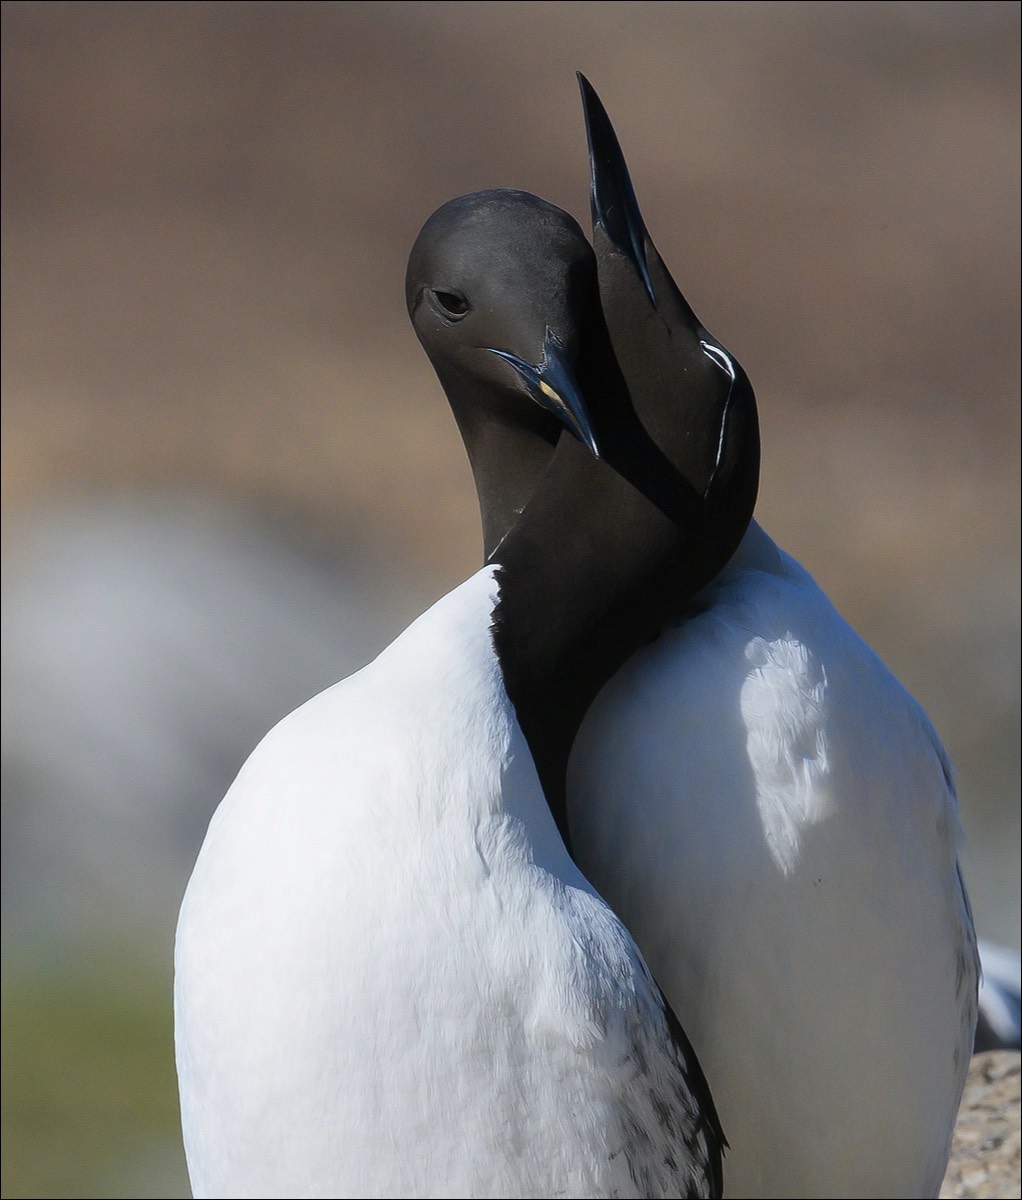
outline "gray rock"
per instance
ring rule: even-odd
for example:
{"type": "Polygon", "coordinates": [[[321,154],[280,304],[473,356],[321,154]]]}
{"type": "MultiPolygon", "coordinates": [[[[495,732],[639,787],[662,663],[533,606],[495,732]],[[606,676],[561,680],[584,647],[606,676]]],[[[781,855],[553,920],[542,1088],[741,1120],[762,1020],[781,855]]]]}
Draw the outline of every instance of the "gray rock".
{"type": "Polygon", "coordinates": [[[1022,1168],[1020,1164],[1020,1052],[1011,1050],[997,1050],[976,1055],[971,1064],[954,1136],[951,1160],[940,1195],[943,1200],[954,1198],[1019,1198],[1022,1187],[1022,1168]]]}

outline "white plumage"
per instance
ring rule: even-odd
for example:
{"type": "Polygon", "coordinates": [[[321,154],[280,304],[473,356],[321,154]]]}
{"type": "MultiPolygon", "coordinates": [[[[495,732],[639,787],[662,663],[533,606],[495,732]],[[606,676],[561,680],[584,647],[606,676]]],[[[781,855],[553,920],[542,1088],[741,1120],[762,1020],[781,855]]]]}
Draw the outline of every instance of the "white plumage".
{"type": "Polygon", "coordinates": [[[436,604],[365,669],[309,701],[277,726],[256,749],[214,816],[182,908],[177,943],[176,1028],[185,1142],[196,1197],[394,1196],[670,1196],[693,1185],[682,1151],[685,1121],[699,1122],[658,994],[625,930],[572,864],[561,842],[503,685],[488,631],[497,586],[488,567],[436,604]]]}
{"type": "Polygon", "coordinates": [[[639,652],[602,691],[582,726],[570,763],[569,814],[575,859],[629,927],[699,1053],[729,1141],[724,1194],[736,1197],[936,1197],[944,1173],[953,1125],[971,1051],[976,1012],[977,946],[957,860],[961,840],[951,767],[926,714],[835,610],[808,574],[754,524],[730,566],[696,599],[694,615],[639,652]]]}

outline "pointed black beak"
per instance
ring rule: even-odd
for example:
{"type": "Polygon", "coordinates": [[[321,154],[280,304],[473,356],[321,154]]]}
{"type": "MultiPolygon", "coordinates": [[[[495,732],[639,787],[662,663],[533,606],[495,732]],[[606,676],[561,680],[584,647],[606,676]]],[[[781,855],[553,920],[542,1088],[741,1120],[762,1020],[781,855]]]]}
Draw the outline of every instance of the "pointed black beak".
{"type": "MultiPolygon", "coordinates": [[[[754,395],[741,365],[702,325],[671,276],[643,221],[619,141],[603,104],[587,79],[578,73],[590,156],[593,235],[602,307],[617,362],[625,378],[636,413],[642,425],[691,488],[705,501],[726,492],[737,471],[746,473],[743,497],[754,496],[758,472],[758,444],[754,395]]],[[[660,491],[663,511],[670,511],[673,484],[665,475],[660,491]]]]}
{"type": "Polygon", "coordinates": [[[624,157],[617,137],[608,115],[598,95],[584,75],[579,72],[577,76],[581,92],[586,126],[591,176],[591,209],[593,225],[601,227],[612,242],[630,261],[642,281],[652,304],[656,308],[657,302],[647,263],[645,247],[649,239],[636,199],[624,157]]]}
{"type": "MultiPolygon", "coordinates": [[[[577,73],[582,97],[589,151],[591,182],[591,209],[594,234],[599,230],[635,273],[653,307],[675,336],[683,332],[697,342],[705,356],[727,374],[734,374],[723,360],[728,358],[703,327],[673,279],[655,246],[644,223],[618,139],[606,110],[594,88],[581,73],[577,73]]],[[[596,250],[602,271],[607,262],[597,244],[596,250]]]]}
{"type": "Polygon", "coordinates": [[[589,414],[576,379],[574,370],[562,343],[553,330],[547,325],[543,346],[544,354],[543,361],[536,366],[509,351],[488,347],[489,352],[509,363],[515,370],[533,400],[556,416],[573,435],[588,448],[595,458],[600,459],[601,453],[592,426],[589,414]]]}

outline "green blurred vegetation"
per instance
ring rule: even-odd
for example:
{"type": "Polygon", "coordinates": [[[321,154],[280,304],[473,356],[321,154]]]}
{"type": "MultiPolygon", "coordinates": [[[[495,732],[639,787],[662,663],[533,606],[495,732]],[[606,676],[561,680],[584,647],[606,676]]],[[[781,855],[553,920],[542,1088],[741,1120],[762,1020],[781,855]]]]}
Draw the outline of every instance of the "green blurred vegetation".
{"type": "Polygon", "coordinates": [[[143,962],[133,947],[106,947],[96,953],[79,951],[54,964],[23,963],[5,954],[3,983],[2,1194],[4,1198],[89,1197],[173,1197],[189,1195],[179,1131],[173,1052],[170,968],[143,962]]]}

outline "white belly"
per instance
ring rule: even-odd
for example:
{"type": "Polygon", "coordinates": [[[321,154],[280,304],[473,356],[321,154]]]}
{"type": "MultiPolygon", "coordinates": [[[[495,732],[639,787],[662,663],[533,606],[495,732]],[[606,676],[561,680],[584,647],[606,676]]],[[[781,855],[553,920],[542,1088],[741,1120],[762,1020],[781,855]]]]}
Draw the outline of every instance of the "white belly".
{"type": "Polygon", "coordinates": [[[639,653],[604,690],[583,726],[572,760],[568,797],[575,859],[630,929],[701,1058],[730,1146],[725,1162],[725,1195],[736,1197],[914,1197],[937,1195],[971,1046],[976,976],[974,936],[957,870],[958,822],[935,737],[915,704],[802,575],[798,583],[744,581],[742,591],[723,592],[707,613],[639,653]]]}
{"type": "Polygon", "coordinates": [[[566,856],[492,658],[487,631],[491,589],[469,589],[467,613],[448,596],[368,669],[303,706],[263,740],[214,817],[181,909],[176,958],[176,1036],[184,1137],[196,1197],[421,1197],[645,1196],[686,1194],[696,1169],[679,1130],[696,1144],[702,1136],[656,990],[625,931],[566,856]],[[480,636],[464,647],[466,626],[480,636]]]}

